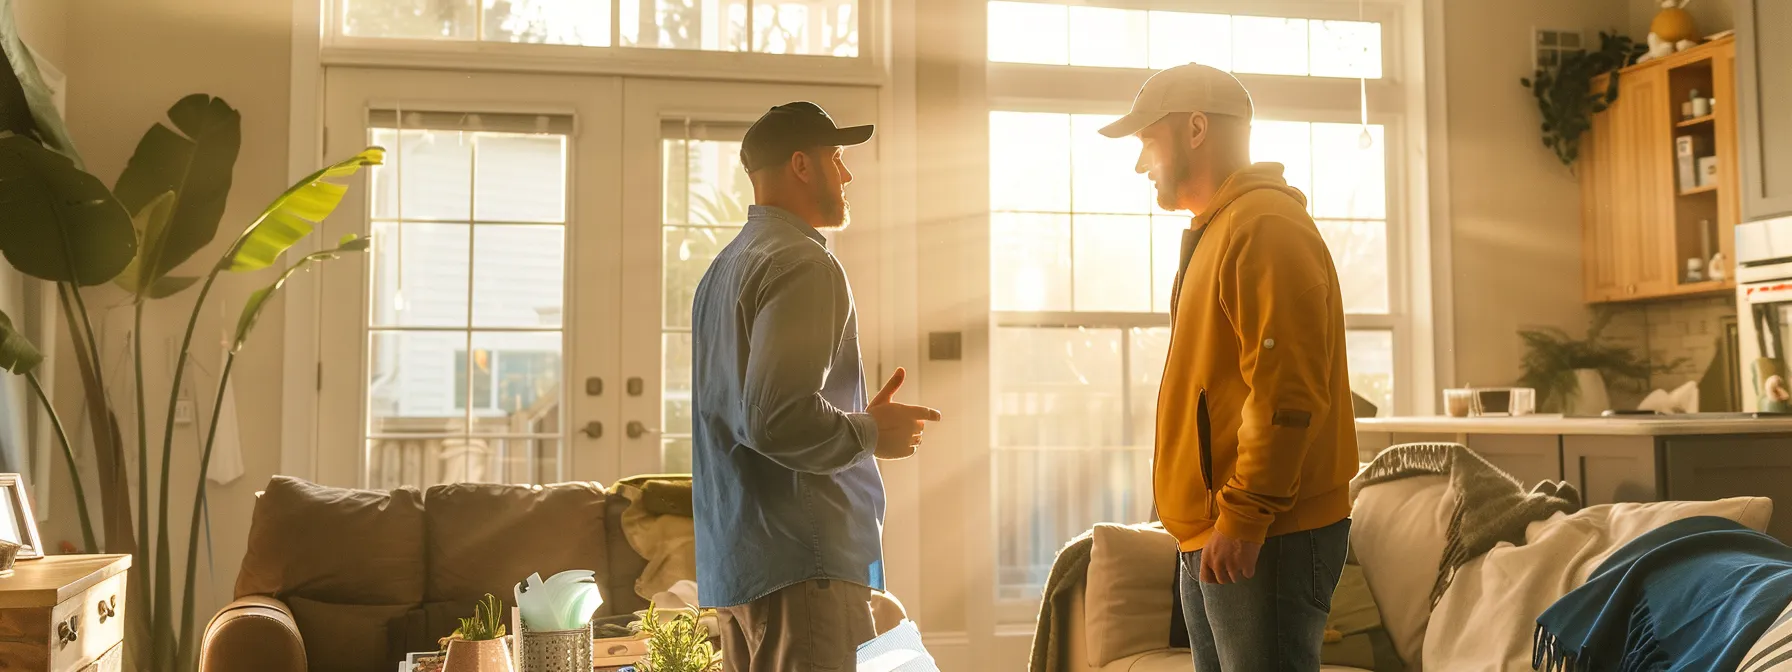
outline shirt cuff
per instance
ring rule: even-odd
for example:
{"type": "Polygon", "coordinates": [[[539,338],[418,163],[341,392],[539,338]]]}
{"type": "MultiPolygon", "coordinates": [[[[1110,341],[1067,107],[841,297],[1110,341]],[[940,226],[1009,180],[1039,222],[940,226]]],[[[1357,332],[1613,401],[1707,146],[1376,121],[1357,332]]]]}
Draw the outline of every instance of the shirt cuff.
{"type": "Polygon", "coordinates": [[[848,421],[855,427],[855,435],[859,438],[861,453],[853,460],[854,464],[874,455],[878,438],[878,430],[875,419],[868,413],[846,413],[848,421]]]}
{"type": "Polygon", "coordinates": [[[1221,534],[1232,539],[1260,543],[1264,543],[1273,518],[1268,518],[1261,521],[1246,518],[1235,513],[1222,502],[1219,508],[1219,514],[1215,523],[1215,529],[1221,534]]]}

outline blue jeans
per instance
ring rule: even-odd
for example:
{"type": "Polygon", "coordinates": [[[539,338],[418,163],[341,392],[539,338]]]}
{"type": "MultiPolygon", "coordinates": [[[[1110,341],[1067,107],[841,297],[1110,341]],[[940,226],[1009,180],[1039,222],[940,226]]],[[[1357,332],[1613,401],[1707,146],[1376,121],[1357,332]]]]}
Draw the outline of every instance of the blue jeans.
{"type": "Polygon", "coordinates": [[[1180,553],[1180,595],[1197,672],[1315,672],[1319,669],[1324,627],[1347,554],[1350,522],[1349,518],[1326,527],[1267,538],[1261,550],[1253,577],[1230,585],[1200,582],[1200,551],[1180,553]]]}

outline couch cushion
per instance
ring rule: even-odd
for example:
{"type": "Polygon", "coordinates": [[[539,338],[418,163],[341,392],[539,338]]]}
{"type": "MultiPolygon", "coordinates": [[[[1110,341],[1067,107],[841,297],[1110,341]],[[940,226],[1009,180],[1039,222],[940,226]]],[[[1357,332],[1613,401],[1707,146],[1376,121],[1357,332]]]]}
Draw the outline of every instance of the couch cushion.
{"type": "Polygon", "coordinates": [[[390,672],[402,656],[389,636],[388,621],[411,610],[413,605],[355,605],[327,603],[294,596],[287,602],[302,635],[309,671],[318,672],[390,672]]]}
{"type": "Polygon", "coordinates": [[[1098,666],[1135,654],[1164,648],[1170,643],[1177,578],[1177,540],[1160,527],[1103,524],[1094,525],[1092,548],[1084,591],[1084,632],[1091,664],[1098,666]]]}
{"type": "Polygon", "coordinates": [[[426,491],[424,516],[428,557],[427,602],[447,602],[478,598],[488,593],[511,603],[515,584],[536,572],[545,578],[568,569],[593,570],[603,577],[607,568],[605,516],[606,494],[597,483],[578,482],[530,486],[464,483],[432,486],[426,491]]]}
{"type": "Polygon", "coordinates": [[[607,582],[604,586],[605,605],[598,611],[599,616],[629,614],[643,610],[648,606],[648,600],[635,592],[635,584],[648,565],[648,561],[633,548],[622,531],[623,514],[632,502],[613,486],[606,497],[606,530],[615,532],[606,535],[606,543],[608,567],[606,572],[600,574],[607,582]]]}
{"type": "Polygon", "coordinates": [[[1426,630],[1431,614],[1430,593],[1442,559],[1453,496],[1448,494],[1448,477],[1440,475],[1405,478],[1362,488],[1353,508],[1350,544],[1388,634],[1408,670],[1419,672],[1426,630]]]}
{"type": "MultiPolygon", "coordinates": [[[[1117,660],[1098,668],[1102,672],[1188,672],[1191,668],[1192,662],[1191,653],[1185,649],[1162,649],[1117,660]]],[[[1318,672],[1369,672],[1359,668],[1328,665],[1322,665],[1318,672]]]]}
{"type": "Polygon", "coordinates": [[[353,490],[323,486],[288,477],[275,476],[255,504],[247,547],[236,585],[236,596],[269,595],[285,599],[294,596],[342,604],[414,604],[423,600],[424,536],[422,497],[416,489],[405,488],[389,491],[353,490]]]}

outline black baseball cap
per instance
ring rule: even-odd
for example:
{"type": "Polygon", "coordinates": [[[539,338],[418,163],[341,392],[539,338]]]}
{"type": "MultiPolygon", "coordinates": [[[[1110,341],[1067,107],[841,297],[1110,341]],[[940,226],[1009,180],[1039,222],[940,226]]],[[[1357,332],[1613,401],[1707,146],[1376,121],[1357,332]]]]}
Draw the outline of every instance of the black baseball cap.
{"type": "Polygon", "coordinates": [[[740,157],[745,170],[750,173],[766,167],[781,164],[797,151],[823,146],[853,146],[867,142],[873,135],[874,125],[867,125],[839,128],[824,110],[813,102],[799,101],[772,107],[747,130],[742,142],[740,157]]]}

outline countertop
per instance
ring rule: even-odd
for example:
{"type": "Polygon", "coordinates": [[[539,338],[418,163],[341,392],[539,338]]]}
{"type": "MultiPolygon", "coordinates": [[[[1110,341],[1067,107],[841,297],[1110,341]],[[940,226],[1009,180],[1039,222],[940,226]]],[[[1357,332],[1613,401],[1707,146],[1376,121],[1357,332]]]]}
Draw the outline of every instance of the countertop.
{"type": "Polygon", "coordinates": [[[1717,418],[1694,416],[1565,417],[1561,415],[1540,414],[1518,417],[1478,417],[1458,418],[1443,416],[1374,418],[1356,419],[1358,432],[1422,433],[1435,434],[1633,435],[1640,436],[1751,434],[1792,433],[1792,418],[1717,418]]]}

